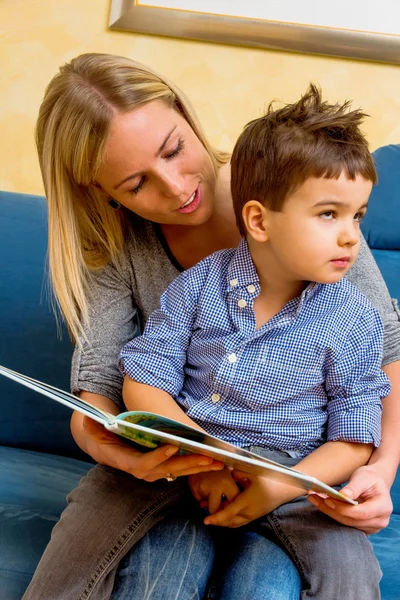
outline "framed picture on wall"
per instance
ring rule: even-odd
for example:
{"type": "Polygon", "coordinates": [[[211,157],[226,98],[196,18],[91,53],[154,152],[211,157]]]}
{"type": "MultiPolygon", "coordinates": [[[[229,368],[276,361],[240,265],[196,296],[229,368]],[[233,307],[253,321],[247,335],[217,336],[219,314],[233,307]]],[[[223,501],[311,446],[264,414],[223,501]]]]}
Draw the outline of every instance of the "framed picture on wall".
{"type": "Polygon", "coordinates": [[[332,3],[315,0],[111,0],[109,27],[114,29],[151,34],[280,50],[329,55],[395,63],[400,64],[400,0],[336,0],[332,3]]]}

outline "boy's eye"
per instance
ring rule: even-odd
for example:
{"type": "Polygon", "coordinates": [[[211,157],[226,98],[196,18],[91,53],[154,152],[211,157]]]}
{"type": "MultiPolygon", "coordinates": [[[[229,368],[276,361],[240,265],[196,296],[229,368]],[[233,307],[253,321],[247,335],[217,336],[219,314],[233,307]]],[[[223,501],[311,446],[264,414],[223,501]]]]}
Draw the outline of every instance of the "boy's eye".
{"type": "Polygon", "coordinates": [[[319,216],[324,220],[330,220],[334,218],[334,211],[326,211],[322,213],[321,212],[319,216]]]}
{"type": "Polygon", "coordinates": [[[361,222],[365,215],[365,212],[359,212],[354,215],[354,221],[359,222],[361,222]]]}

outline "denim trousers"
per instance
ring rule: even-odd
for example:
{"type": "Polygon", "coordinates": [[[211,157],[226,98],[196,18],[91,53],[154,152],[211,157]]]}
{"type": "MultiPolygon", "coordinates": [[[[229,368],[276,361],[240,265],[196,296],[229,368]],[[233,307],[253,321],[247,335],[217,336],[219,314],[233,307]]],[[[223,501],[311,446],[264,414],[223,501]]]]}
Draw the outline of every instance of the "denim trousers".
{"type": "MultiPolygon", "coordinates": [[[[195,598],[211,600],[245,598],[280,600],[299,600],[300,580],[297,570],[285,552],[258,533],[245,533],[241,556],[225,567],[225,551],[220,551],[219,534],[202,524],[204,514],[192,497],[184,477],[170,483],[164,480],[148,483],[106,466],[95,465],[67,497],[68,505],[55,527],[23,600],[113,600],[155,598],[187,600],[195,598]],[[230,588],[243,588],[247,578],[247,589],[260,589],[259,595],[245,592],[236,596],[230,595],[230,588]],[[229,576],[224,579],[219,577],[219,570],[225,568],[229,576]],[[258,575],[249,579],[249,567],[258,575]],[[223,562],[218,561],[218,554],[223,554],[223,562]],[[280,568],[281,578],[276,577],[280,568]],[[160,572],[165,573],[160,580],[160,572]]],[[[225,530],[230,536],[232,530],[225,530]]]]}
{"type": "MultiPolygon", "coordinates": [[[[53,531],[52,536],[23,600],[129,600],[173,600],[229,600],[243,599],[294,600],[312,598],[322,600],[378,600],[380,570],[367,537],[357,530],[339,525],[318,511],[302,497],[277,509],[248,527],[230,530],[202,526],[203,514],[195,503],[183,478],[171,483],[163,480],[149,484],[111,468],[96,465],[68,497],[68,506],[53,531]]],[[[260,454],[287,464],[296,464],[296,460],[279,453],[251,448],[260,454]]]]}

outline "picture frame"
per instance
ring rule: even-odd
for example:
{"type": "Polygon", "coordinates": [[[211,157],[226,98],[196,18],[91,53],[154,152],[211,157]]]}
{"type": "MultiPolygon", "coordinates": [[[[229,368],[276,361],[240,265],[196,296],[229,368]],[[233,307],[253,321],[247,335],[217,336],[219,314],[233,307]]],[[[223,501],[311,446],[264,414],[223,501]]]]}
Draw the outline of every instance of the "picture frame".
{"type": "Polygon", "coordinates": [[[382,0],[378,3],[371,0],[336,0],[334,5],[308,0],[271,0],[267,2],[255,0],[181,0],[111,0],[109,25],[111,29],[173,37],[286,51],[290,51],[400,64],[400,3],[392,0],[382,0]],[[315,9],[320,5],[325,7],[318,16],[315,9]],[[360,21],[363,29],[354,29],[360,21]],[[332,6],[330,15],[326,6],[332,6]],[[340,4],[348,10],[340,10],[340,4]],[[276,15],[282,19],[276,21],[276,15]],[[335,22],[330,26],[330,19],[335,22]],[[347,8],[352,4],[352,9],[347,8]]]}

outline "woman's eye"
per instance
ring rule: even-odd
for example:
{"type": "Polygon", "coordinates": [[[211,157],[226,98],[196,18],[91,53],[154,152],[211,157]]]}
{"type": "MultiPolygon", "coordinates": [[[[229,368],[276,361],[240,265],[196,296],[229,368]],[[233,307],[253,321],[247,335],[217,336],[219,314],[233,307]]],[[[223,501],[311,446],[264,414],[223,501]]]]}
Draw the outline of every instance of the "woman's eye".
{"type": "Polygon", "coordinates": [[[326,220],[330,220],[333,219],[334,215],[334,212],[332,211],[325,211],[319,215],[322,219],[326,220]]]}
{"type": "Polygon", "coordinates": [[[182,138],[180,138],[177,145],[174,150],[169,153],[165,156],[166,159],[170,159],[178,155],[182,150],[184,146],[184,143],[182,138]]]}
{"type": "Polygon", "coordinates": [[[136,195],[140,190],[143,186],[145,182],[145,177],[142,177],[139,182],[137,186],[134,188],[130,190],[130,193],[134,195],[136,195]]]}

